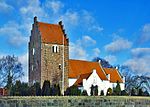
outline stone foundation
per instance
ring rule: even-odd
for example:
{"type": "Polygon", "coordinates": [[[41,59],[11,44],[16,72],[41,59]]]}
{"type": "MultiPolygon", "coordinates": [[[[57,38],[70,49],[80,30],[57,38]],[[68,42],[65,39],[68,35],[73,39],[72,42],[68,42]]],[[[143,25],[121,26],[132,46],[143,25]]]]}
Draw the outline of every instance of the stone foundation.
{"type": "Polygon", "coordinates": [[[66,97],[61,96],[51,97],[52,96],[44,97],[37,97],[39,96],[33,97],[35,96],[31,97],[30,96],[28,97],[0,97],[0,107],[150,107],[150,97],[136,97],[112,96],[100,96],[96,97],[84,96],[64,96],[66,97]]]}

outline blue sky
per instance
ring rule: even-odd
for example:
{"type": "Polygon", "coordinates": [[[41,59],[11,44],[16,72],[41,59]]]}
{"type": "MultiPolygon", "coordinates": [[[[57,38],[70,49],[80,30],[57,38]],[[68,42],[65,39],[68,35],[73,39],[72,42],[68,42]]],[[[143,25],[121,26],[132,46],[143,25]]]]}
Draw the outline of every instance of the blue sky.
{"type": "Polygon", "coordinates": [[[0,0],[0,56],[11,55],[13,54],[19,57],[19,59],[23,64],[24,69],[25,73],[23,80],[27,81],[27,68],[28,58],[27,60],[28,52],[28,44],[30,33],[31,28],[33,21],[33,17],[37,16],[39,21],[51,23],[58,23],[58,21],[62,20],[64,24],[67,33],[70,40],[70,58],[74,59],[91,60],[95,57],[100,57],[105,59],[109,61],[113,66],[118,64],[123,65],[128,65],[132,69],[134,73],[141,75],[143,74],[149,76],[150,76],[150,20],[150,0],[115,0],[97,0],[93,1],[89,0],[61,0],[63,1],[55,0],[0,0]]]}

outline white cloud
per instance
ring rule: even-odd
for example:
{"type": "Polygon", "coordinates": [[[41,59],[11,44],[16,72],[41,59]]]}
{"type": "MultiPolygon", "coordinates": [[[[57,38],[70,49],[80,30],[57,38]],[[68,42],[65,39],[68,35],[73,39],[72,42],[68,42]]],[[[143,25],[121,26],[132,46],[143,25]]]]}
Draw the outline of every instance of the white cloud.
{"type": "Polygon", "coordinates": [[[135,57],[139,57],[146,56],[150,55],[150,48],[135,48],[131,50],[131,52],[134,58],[135,57]]]}
{"type": "Polygon", "coordinates": [[[103,31],[104,29],[105,28],[98,26],[94,25],[90,27],[89,28],[90,32],[92,30],[99,32],[103,31]]]}
{"type": "Polygon", "coordinates": [[[63,14],[60,19],[64,21],[63,22],[66,24],[64,25],[71,25],[69,24],[74,25],[78,25],[79,23],[79,17],[80,17],[78,13],[79,12],[67,10],[66,13],[63,14]]]}
{"type": "Polygon", "coordinates": [[[147,56],[143,57],[138,57],[140,58],[136,57],[128,60],[123,64],[128,66],[129,66],[129,67],[133,72],[137,74],[142,75],[146,74],[150,76],[150,65],[149,60],[150,62],[150,56],[147,56]]]}
{"type": "Polygon", "coordinates": [[[149,24],[145,24],[142,29],[141,37],[140,37],[139,41],[142,43],[149,41],[150,41],[150,24],[148,23],[149,24]]]}
{"type": "Polygon", "coordinates": [[[123,50],[125,50],[131,48],[132,44],[132,42],[131,42],[126,39],[119,37],[116,38],[112,41],[114,42],[112,42],[109,44],[108,44],[104,47],[106,51],[111,52],[117,52],[123,50]]]}
{"type": "Polygon", "coordinates": [[[8,39],[7,43],[9,43],[11,45],[16,46],[20,46],[25,43],[27,43],[28,39],[27,37],[24,37],[20,28],[19,24],[18,24],[15,22],[8,22],[8,23],[4,25],[4,26],[0,28],[0,36],[5,36],[6,38],[6,35],[8,39]]]}
{"type": "Polygon", "coordinates": [[[19,56],[18,59],[22,64],[23,66],[23,70],[25,75],[23,76],[21,81],[27,82],[28,80],[28,53],[26,53],[24,54],[19,56]]]}
{"type": "Polygon", "coordinates": [[[94,57],[98,57],[100,54],[100,49],[98,48],[94,48],[93,51],[94,57]]]}
{"type": "Polygon", "coordinates": [[[112,55],[109,55],[107,56],[103,59],[107,59],[105,60],[112,64],[116,62],[117,60],[116,56],[112,55]]]}
{"type": "Polygon", "coordinates": [[[59,1],[46,1],[46,3],[45,3],[47,8],[53,9],[52,10],[54,14],[55,14],[59,12],[60,10],[64,5],[64,4],[59,1]]]}
{"type": "Polygon", "coordinates": [[[72,43],[70,42],[69,52],[70,56],[71,59],[75,59],[86,60],[88,56],[87,52],[86,51],[81,45],[74,43],[72,43]]]}
{"type": "Polygon", "coordinates": [[[149,64],[150,58],[150,48],[134,48],[136,49],[132,49],[131,51],[133,58],[130,59],[125,62],[124,65],[130,66],[129,67],[133,72],[137,74],[141,75],[145,74],[144,75],[150,76],[150,62],[149,64]]]}
{"type": "Polygon", "coordinates": [[[8,12],[13,9],[13,7],[5,2],[6,1],[0,1],[0,12],[8,12]]]}

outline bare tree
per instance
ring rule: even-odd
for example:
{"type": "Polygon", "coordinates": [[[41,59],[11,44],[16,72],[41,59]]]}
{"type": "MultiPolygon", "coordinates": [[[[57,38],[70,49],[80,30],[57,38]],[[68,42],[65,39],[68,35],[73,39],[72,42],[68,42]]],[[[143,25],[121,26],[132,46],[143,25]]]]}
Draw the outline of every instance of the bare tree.
{"type": "Polygon", "coordinates": [[[10,89],[13,83],[18,79],[24,75],[22,65],[18,60],[18,58],[14,56],[8,56],[10,55],[6,56],[0,59],[0,86],[3,87],[5,86],[6,88],[10,89]]]}

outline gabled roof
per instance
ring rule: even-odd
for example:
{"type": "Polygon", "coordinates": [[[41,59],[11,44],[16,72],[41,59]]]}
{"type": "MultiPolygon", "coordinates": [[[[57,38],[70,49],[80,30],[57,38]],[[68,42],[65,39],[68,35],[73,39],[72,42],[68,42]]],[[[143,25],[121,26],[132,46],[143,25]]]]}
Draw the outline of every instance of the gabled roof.
{"type": "Polygon", "coordinates": [[[79,78],[79,76],[83,74],[87,74],[92,73],[94,69],[95,69],[98,75],[101,79],[102,80],[107,80],[107,78],[104,71],[103,70],[100,66],[102,66],[98,63],[100,62],[94,62],[79,60],[69,60],[69,76],[67,77],[72,78],[79,78]]]}
{"type": "Polygon", "coordinates": [[[80,76],[74,84],[74,85],[81,86],[82,86],[83,79],[88,79],[89,77],[92,73],[91,71],[91,73],[81,74],[80,76]]]}
{"type": "Polygon", "coordinates": [[[64,44],[67,45],[67,42],[66,37],[65,37],[61,27],[61,25],[57,24],[50,24],[41,22],[37,22],[38,24],[38,28],[41,34],[41,39],[42,41],[40,42],[49,43],[58,44],[62,45],[63,43],[63,35],[64,37],[64,44]]]}
{"type": "Polygon", "coordinates": [[[115,68],[103,68],[106,73],[106,74],[110,74],[110,82],[115,83],[118,81],[118,82],[122,83],[123,81],[117,69],[115,68]]]}

